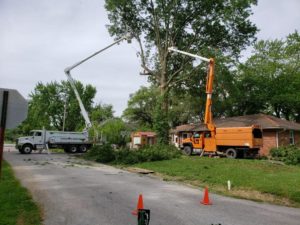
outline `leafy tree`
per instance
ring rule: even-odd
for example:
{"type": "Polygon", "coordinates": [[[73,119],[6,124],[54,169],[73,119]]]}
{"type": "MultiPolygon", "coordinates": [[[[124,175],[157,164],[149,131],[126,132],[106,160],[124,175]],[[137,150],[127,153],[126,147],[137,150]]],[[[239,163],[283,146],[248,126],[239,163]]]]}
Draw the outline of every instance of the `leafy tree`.
{"type": "Polygon", "coordinates": [[[249,114],[263,112],[274,114],[278,117],[282,117],[289,120],[293,119],[300,122],[300,47],[300,38],[299,34],[296,30],[295,32],[287,36],[286,40],[276,40],[260,41],[254,45],[254,54],[243,64],[239,68],[238,78],[237,83],[239,92],[235,97],[237,101],[236,109],[241,114],[249,114]]]}
{"type": "Polygon", "coordinates": [[[112,118],[114,119],[109,119],[101,124],[99,126],[98,124],[97,130],[102,139],[102,141],[106,142],[120,146],[125,145],[128,140],[127,141],[128,135],[127,128],[125,123],[119,118],[112,118]]]}
{"type": "Polygon", "coordinates": [[[124,118],[128,121],[133,123],[137,123],[138,127],[142,129],[153,129],[154,125],[154,111],[156,106],[158,102],[158,95],[159,91],[154,87],[142,87],[135,93],[130,95],[130,99],[129,99],[127,108],[124,110],[123,114],[123,118],[124,118]]]}
{"type": "MultiPolygon", "coordinates": [[[[220,0],[216,1],[204,0],[200,1],[188,0],[106,0],[106,7],[111,24],[107,25],[111,34],[118,37],[122,35],[128,30],[132,32],[140,47],[139,53],[141,64],[145,71],[149,76],[149,80],[160,89],[161,100],[160,111],[161,115],[168,119],[169,99],[169,95],[172,88],[183,80],[198,72],[190,58],[174,54],[169,54],[168,47],[176,45],[180,49],[196,53],[201,52],[209,47],[209,49],[218,52],[223,52],[229,55],[238,56],[241,50],[251,43],[257,30],[255,26],[250,22],[249,17],[251,14],[251,5],[256,4],[256,0],[220,0]]],[[[169,129],[166,125],[165,129],[169,129]]]]}
{"type": "MultiPolygon", "coordinates": [[[[84,126],[84,121],[80,113],[80,109],[74,93],[68,82],[62,81],[61,83],[53,82],[45,84],[39,82],[36,86],[34,90],[29,96],[30,97],[29,106],[28,116],[26,120],[22,123],[21,128],[23,132],[28,133],[32,129],[40,129],[44,127],[48,129],[62,130],[63,124],[64,107],[66,106],[66,110],[65,131],[72,131],[82,129],[84,126]]],[[[90,85],[85,86],[81,83],[77,81],[76,86],[81,97],[84,105],[87,111],[91,113],[92,109],[93,99],[96,93],[96,89],[90,85]]]]}
{"type": "Polygon", "coordinates": [[[91,120],[95,125],[95,123],[99,124],[104,121],[109,120],[107,119],[113,118],[114,111],[113,110],[113,106],[109,104],[102,104],[98,103],[100,104],[96,104],[93,108],[90,115],[91,119],[91,120]]]}

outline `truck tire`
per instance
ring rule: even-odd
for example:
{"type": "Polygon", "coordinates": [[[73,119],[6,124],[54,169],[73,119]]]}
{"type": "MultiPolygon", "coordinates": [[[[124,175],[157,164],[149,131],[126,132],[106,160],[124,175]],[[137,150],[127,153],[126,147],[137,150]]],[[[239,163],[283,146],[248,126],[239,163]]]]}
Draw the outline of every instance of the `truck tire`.
{"type": "Polygon", "coordinates": [[[225,153],[227,158],[233,158],[233,159],[237,158],[238,153],[236,149],[232,148],[228,148],[225,153]]]}
{"type": "Polygon", "coordinates": [[[76,153],[78,151],[78,147],[74,145],[70,146],[70,147],[68,151],[70,153],[76,153]]]}
{"type": "Polygon", "coordinates": [[[80,147],[79,145],[79,151],[82,153],[86,153],[88,149],[89,148],[85,145],[81,145],[80,147]]]}
{"type": "Polygon", "coordinates": [[[21,154],[31,154],[32,150],[32,146],[28,144],[24,144],[26,145],[23,145],[21,150],[21,154]]]}
{"type": "Polygon", "coordinates": [[[184,146],[183,150],[184,154],[189,155],[191,155],[193,151],[191,146],[187,145],[185,146],[184,146]]]}

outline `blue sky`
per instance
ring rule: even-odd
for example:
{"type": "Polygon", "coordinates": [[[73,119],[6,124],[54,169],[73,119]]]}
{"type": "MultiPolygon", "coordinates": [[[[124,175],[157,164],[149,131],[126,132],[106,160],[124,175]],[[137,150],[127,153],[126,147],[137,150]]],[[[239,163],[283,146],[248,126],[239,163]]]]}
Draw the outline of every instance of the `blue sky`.
{"type": "MultiPolygon", "coordinates": [[[[0,26],[1,30],[0,41],[0,87],[16,89],[25,97],[33,90],[37,82],[41,81],[44,83],[56,80],[66,80],[63,70],[81,59],[113,42],[113,40],[109,35],[105,26],[108,22],[103,0],[91,0],[87,1],[79,0],[0,0],[0,26]]],[[[113,105],[117,116],[121,115],[127,104],[129,94],[135,92],[142,85],[147,85],[146,76],[139,76],[140,64],[136,54],[138,49],[135,43],[130,45],[124,42],[99,55],[71,72],[74,78],[84,83],[96,86],[97,90],[96,102],[108,103],[113,105]]],[[[254,14],[251,19],[261,31],[257,34],[258,39],[283,38],[290,33],[300,29],[300,0],[259,0],[257,6],[253,7],[254,14]]],[[[243,52],[244,58],[251,54],[251,47],[243,52]]]]}

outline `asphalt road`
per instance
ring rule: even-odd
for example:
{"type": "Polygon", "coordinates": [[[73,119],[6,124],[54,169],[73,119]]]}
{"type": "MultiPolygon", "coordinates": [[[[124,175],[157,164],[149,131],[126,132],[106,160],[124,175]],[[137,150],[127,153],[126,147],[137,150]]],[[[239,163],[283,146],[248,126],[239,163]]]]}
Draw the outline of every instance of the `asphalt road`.
{"type": "Polygon", "coordinates": [[[132,225],[137,224],[136,216],[131,215],[131,211],[136,207],[138,195],[143,194],[145,208],[151,209],[151,225],[209,225],[214,224],[233,225],[300,225],[300,209],[279,206],[236,199],[210,194],[213,205],[207,206],[200,204],[203,192],[200,190],[173,183],[162,181],[152,176],[132,173],[101,164],[91,165],[82,160],[63,154],[41,154],[21,155],[11,147],[6,147],[4,157],[12,166],[17,176],[21,181],[31,192],[35,200],[39,202],[45,210],[45,225],[132,225]]]}

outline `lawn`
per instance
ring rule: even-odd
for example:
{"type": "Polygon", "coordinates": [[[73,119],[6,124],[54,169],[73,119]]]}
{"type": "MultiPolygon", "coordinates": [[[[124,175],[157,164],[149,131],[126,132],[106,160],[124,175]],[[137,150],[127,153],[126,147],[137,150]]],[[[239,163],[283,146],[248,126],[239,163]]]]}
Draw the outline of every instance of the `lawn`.
{"type": "Polygon", "coordinates": [[[218,158],[209,158],[205,157],[201,158],[198,156],[184,157],[177,159],[136,164],[133,166],[155,171],[167,180],[171,180],[180,181],[201,187],[207,186],[212,191],[230,196],[232,196],[260,201],[264,201],[279,204],[300,207],[300,167],[275,164],[265,160],[245,160],[218,158]],[[231,192],[227,190],[227,182],[229,179],[232,184],[231,192]]]}
{"type": "Polygon", "coordinates": [[[0,225],[38,225],[42,224],[41,210],[39,208],[36,204],[32,199],[30,195],[26,189],[20,185],[19,181],[15,178],[12,170],[10,166],[4,161],[2,172],[2,177],[0,181],[0,225]]]}

